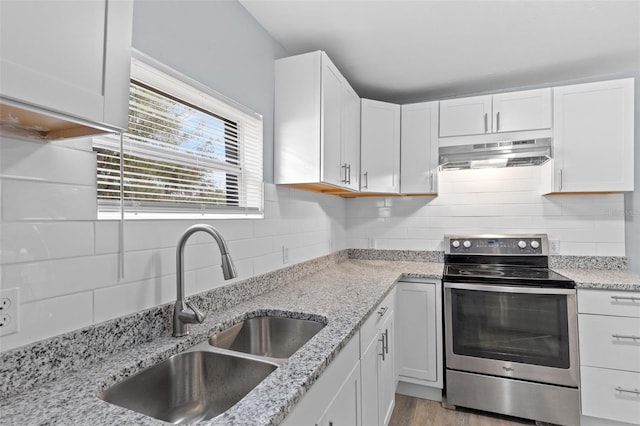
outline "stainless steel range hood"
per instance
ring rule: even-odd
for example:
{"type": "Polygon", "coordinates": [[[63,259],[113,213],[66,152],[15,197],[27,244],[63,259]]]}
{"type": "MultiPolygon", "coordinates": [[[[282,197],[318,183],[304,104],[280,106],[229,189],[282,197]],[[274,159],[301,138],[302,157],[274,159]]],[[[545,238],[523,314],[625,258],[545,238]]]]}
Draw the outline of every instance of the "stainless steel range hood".
{"type": "Polygon", "coordinates": [[[445,147],[439,148],[439,160],[440,170],[453,170],[506,167],[534,166],[543,164],[552,158],[552,149],[551,138],[535,139],[475,144],[445,147]]]}

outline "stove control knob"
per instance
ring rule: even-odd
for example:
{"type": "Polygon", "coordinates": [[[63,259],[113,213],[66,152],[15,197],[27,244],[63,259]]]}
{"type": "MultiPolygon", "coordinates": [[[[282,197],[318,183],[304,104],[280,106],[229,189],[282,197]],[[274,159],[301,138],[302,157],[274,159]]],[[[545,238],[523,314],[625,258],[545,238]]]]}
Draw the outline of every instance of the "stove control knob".
{"type": "Polygon", "coordinates": [[[468,240],[467,240],[463,242],[463,246],[466,248],[472,247],[471,246],[471,242],[468,240]]]}
{"type": "Polygon", "coordinates": [[[527,245],[526,242],[521,240],[521,241],[518,242],[518,246],[521,250],[522,249],[526,248],[527,245]]]}
{"type": "Polygon", "coordinates": [[[451,244],[454,248],[458,248],[460,246],[460,242],[458,240],[454,240],[451,244]]]}
{"type": "Polygon", "coordinates": [[[540,246],[539,242],[534,240],[530,242],[530,246],[534,249],[538,249],[540,246]]]}

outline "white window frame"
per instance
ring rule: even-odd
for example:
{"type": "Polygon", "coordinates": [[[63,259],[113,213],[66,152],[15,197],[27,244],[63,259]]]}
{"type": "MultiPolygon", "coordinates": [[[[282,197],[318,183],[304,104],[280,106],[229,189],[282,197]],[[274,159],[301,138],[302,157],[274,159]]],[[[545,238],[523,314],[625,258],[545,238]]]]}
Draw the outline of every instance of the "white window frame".
{"type": "MultiPolygon", "coordinates": [[[[123,190],[117,202],[101,202],[96,198],[98,205],[98,219],[247,219],[264,218],[264,195],[262,154],[263,136],[262,116],[196,81],[176,71],[134,49],[131,66],[131,79],[142,83],[204,110],[238,123],[238,148],[240,152],[239,178],[240,206],[207,206],[205,210],[195,205],[189,208],[136,207],[136,203],[123,200],[123,190]]],[[[129,153],[135,144],[128,140],[126,133],[121,137],[114,135],[93,138],[93,147],[129,153]]],[[[169,154],[174,162],[181,157],[179,153],[174,156],[169,154]]],[[[161,160],[167,158],[165,153],[155,158],[161,160]]],[[[225,170],[223,165],[219,168],[212,166],[212,170],[225,170]]]]}

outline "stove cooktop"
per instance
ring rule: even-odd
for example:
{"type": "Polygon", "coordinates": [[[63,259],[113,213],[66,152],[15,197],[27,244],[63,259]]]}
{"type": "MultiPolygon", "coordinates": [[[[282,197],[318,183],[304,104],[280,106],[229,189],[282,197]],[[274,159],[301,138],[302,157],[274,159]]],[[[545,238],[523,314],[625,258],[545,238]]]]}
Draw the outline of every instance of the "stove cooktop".
{"type": "Polygon", "coordinates": [[[464,283],[502,284],[543,287],[575,288],[575,283],[570,279],[547,268],[506,265],[486,264],[446,264],[444,270],[444,281],[464,283]]]}

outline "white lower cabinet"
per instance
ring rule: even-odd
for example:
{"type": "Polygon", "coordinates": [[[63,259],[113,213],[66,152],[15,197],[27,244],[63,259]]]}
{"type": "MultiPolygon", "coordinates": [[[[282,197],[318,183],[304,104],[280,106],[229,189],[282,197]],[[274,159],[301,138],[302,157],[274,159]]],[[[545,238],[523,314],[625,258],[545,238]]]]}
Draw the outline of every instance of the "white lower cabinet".
{"type": "Polygon", "coordinates": [[[395,311],[395,287],[385,299],[381,302],[362,326],[359,332],[347,344],[321,375],[294,409],[281,424],[287,426],[375,426],[388,424],[394,407],[396,382],[395,363],[394,319],[395,311]]]}
{"type": "Polygon", "coordinates": [[[395,288],[380,305],[362,327],[360,336],[361,342],[362,421],[363,426],[385,425],[389,422],[395,403],[396,376],[395,371],[395,347],[394,332],[395,310],[395,288]]]}
{"type": "Polygon", "coordinates": [[[443,384],[442,290],[441,280],[431,280],[419,282],[398,282],[397,287],[396,301],[397,357],[397,370],[400,383],[397,392],[428,399],[441,399],[443,384]]]}
{"type": "Polygon", "coordinates": [[[583,416],[582,424],[620,424],[616,422],[640,425],[640,293],[620,291],[586,290],[580,289],[578,293],[580,366],[581,378],[581,412],[583,416]]]}
{"type": "Polygon", "coordinates": [[[336,393],[334,398],[322,416],[319,422],[320,426],[360,425],[359,420],[359,410],[360,406],[359,402],[360,388],[360,365],[356,364],[345,381],[336,393]]]}
{"type": "Polygon", "coordinates": [[[286,426],[317,426],[322,425],[343,426],[360,426],[360,387],[359,383],[360,379],[359,341],[357,333],[331,363],[287,417],[282,424],[286,426]]]}

